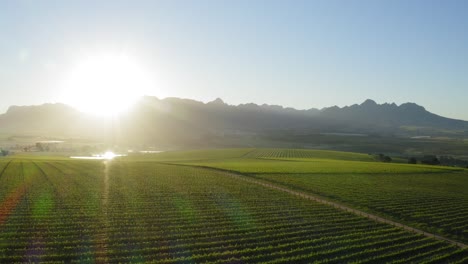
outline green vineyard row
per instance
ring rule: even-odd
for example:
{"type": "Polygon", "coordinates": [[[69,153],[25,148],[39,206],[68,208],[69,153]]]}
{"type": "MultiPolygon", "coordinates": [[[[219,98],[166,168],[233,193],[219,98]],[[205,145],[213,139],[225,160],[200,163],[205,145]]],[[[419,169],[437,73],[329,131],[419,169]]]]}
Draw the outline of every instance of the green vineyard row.
{"type": "Polygon", "coordinates": [[[105,161],[29,160],[0,161],[0,167],[3,172],[0,177],[0,262],[140,262],[173,263],[187,262],[214,263],[238,262],[259,263],[265,262],[276,263],[307,262],[335,263],[352,262],[428,262],[438,259],[445,262],[462,263],[468,260],[468,252],[455,246],[361,217],[334,208],[285,193],[234,179],[223,172],[200,168],[160,164],[149,161],[129,161],[121,160],[105,161]]]}

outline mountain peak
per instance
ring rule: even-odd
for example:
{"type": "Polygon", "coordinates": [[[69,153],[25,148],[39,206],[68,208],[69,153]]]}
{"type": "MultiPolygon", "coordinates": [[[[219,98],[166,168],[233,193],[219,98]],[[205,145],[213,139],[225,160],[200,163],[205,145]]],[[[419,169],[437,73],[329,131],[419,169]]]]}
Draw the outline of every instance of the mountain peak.
{"type": "Polygon", "coordinates": [[[376,106],[377,104],[374,100],[368,99],[364,101],[361,105],[362,106],[376,106]]]}
{"type": "Polygon", "coordinates": [[[410,110],[414,110],[425,111],[426,109],[422,106],[419,105],[415,103],[403,103],[405,104],[401,104],[400,107],[402,109],[410,110]]]}
{"type": "Polygon", "coordinates": [[[217,98],[214,100],[210,102],[207,103],[209,104],[224,105],[225,105],[225,103],[222,99],[218,97],[219,98],[217,98]]]}

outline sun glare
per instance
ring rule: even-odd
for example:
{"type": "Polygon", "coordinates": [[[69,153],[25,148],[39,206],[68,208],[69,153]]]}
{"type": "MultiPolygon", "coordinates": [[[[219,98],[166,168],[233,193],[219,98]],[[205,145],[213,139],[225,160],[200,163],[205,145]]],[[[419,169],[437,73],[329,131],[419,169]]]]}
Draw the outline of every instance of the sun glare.
{"type": "Polygon", "coordinates": [[[102,156],[103,158],[109,160],[115,158],[117,155],[110,151],[105,152],[102,156]]]}
{"type": "Polygon", "coordinates": [[[62,97],[64,102],[71,105],[84,112],[102,116],[114,116],[126,110],[130,106],[140,97],[154,89],[152,79],[148,73],[131,57],[124,54],[118,54],[110,53],[85,57],[74,67],[65,81],[63,87],[63,93],[62,97]]]}

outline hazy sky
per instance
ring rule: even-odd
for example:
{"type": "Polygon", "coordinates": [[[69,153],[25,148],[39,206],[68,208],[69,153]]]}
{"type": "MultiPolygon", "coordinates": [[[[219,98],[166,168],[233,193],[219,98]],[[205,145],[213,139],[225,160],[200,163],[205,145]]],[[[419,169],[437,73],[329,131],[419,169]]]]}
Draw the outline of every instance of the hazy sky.
{"type": "Polygon", "coordinates": [[[4,112],[9,105],[37,104],[58,101],[63,80],[84,55],[105,52],[123,52],[138,61],[139,65],[151,73],[156,81],[153,89],[147,94],[162,97],[172,96],[190,98],[207,102],[219,97],[231,104],[252,102],[284,105],[301,109],[336,105],[343,106],[361,102],[370,97],[379,102],[415,102],[440,115],[468,120],[468,1],[390,0],[326,1],[238,1],[194,1],[155,1],[44,1],[0,0],[0,112],[4,112]]]}

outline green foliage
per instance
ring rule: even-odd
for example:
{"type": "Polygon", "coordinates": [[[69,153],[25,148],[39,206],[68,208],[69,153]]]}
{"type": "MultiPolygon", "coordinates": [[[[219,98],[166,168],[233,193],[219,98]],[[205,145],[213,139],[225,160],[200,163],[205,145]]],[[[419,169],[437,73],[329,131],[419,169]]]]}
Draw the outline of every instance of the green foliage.
{"type": "Polygon", "coordinates": [[[428,155],[424,156],[421,160],[422,165],[423,164],[434,165],[439,165],[440,163],[439,159],[436,156],[432,155],[428,155]]]}
{"type": "MultiPolygon", "coordinates": [[[[465,169],[457,168],[422,165],[364,162],[310,158],[287,158],[293,156],[287,153],[301,153],[285,149],[281,155],[277,149],[267,160],[263,158],[267,154],[257,155],[261,158],[251,159],[242,159],[220,160],[197,162],[183,162],[187,164],[209,167],[239,172],[284,185],[317,194],[388,217],[411,224],[416,227],[432,232],[438,233],[460,241],[468,242],[468,210],[459,208],[468,208],[468,175],[465,169]],[[454,212],[455,215],[444,212],[454,212]]],[[[249,156],[255,153],[265,153],[269,150],[257,150],[250,153],[249,156]]],[[[330,157],[329,152],[324,152],[324,157],[330,157]]],[[[322,151],[314,151],[318,154],[322,151]]]]}
{"type": "Polygon", "coordinates": [[[464,172],[440,173],[422,174],[418,173],[394,175],[376,173],[367,175],[360,174],[258,174],[256,177],[333,199],[353,206],[408,223],[419,228],[438,233],[463,241],[468,243],[468,175],[464,172]]]}
{"type": "Polygon", "coordinates": [[[376,160],[380,161],[381,162],[392,162],[392,158],[388,156],[381,153],[380,153],[376,155],[375,156],[376,160]]]}
{"type": "MultiPolygon", "coordinates": [[[[160,164],[151,154],[147,161],[133,157],[104,161],[96,161],[37,158],[0,160],[0,262],[99,262],[215,263],[240,262],[248,263],[347,262],[396,262],[405,263],[435,260],[461,262],[468,257],[468,252],[446,243],[412,233],[286,193],[239,180],[222,171],[187,166],[160,164]]],[[[273,164],[302,164],[304,170],[309,170],[320,163],[334,167],[342,162],[358,172],[360,162],[313,159],[285,161],[243,158],[250,150],[215,150],[174,154],[167,153],[161,160],[179,158],[187,160],[210,160],[214,163],[245,166],[249,169],[263,165],[278,170],[273,164]]],[[[440,175],[441,170],[431,166],[407,166],[402,166],[401,178],[410,177],[417,171],[424,173],[419,177],[440,175]]],[[[436,183],[444,188],[454,190],[459,178],[436,183]]],[[[385,166],[396,165],[372,162],[361,162],[365,166],[385,166]]],[[[365,184],[365,180],[348,178],[342,175],[351,187],[353,181],[365,184]]],[[[271,174],[261,174],[265,179],[274,180],[282,179],[279,174],[273,179],[271,174]]],[[[432,186],[423,184],[417,191],[423,193],[432,186]]],[[[301,175],[283,175],[284,179],[301,177],[301,175]]],[[[460,175],[463,173],[446,171],[445,175],[460,175]]],[[[368,188],[377,185],[369,180],[368,188]]],[[[456,191],[462,192],[463,186],[458,186],[456,191]]],[[[324,174],[323,178],[338,176],[324,174]]],[[[436,199],[433,204],[443,203],[436,199]]],[[[318,170],[326,170],[323,165],[318,170]]]]}
{"type": "Polygon", "coordinates": [[[467,167],[468,165],[468,160],[464,159],[458,159],[451,156],[441,156],[437,159],[439,160],[441,165],[448,166],[452,166],[467,167]]]}

